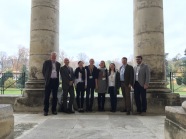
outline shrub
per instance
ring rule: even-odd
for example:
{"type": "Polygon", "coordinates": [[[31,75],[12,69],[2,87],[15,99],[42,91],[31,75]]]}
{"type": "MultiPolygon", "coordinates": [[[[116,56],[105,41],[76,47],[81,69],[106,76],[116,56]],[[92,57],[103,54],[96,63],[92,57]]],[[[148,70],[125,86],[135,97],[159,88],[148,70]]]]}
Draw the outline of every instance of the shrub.
{"type": "Polygon", "coordinates": [[[186,77],[184,77],[182,82],[183,82],[184,85],[186,85],[186,77]]]}
{"type": "Polygon", "coordinates": [[[4,83],[4,87],[7,88],[15,88],[15,80],[14,82],[13,78],[8,78],[4,83]]]}
{"type": "Polygon", "coordinates": [[[176,81],[178,85],[182,85],[182,77],[178,77],[177,76],[176,81]]]}

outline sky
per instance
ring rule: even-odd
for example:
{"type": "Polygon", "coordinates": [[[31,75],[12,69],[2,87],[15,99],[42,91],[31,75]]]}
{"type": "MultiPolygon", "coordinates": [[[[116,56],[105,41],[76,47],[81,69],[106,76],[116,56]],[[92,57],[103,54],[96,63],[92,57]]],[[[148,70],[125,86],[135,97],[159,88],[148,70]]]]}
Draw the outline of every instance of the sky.
{"type": "MultiPolygon", "coordinates": [[[[59,41],[60,45],[60,49],[64,50],[67,56],[72,57],[76,60],[78,53],[85,53],[89,58],[93,58],[97,60],[113,60],[124,56],[131,58],[133,54],[133,0],[60,0],[60,36],[59,41]]],[[[29,48],[30,42],[30,24],[31,4],[31,0],[1,0],[0,11],[0,51],[5,51],[9,55],[15,55],[17,50],[19,46],[23,46],[29,48]]],[[[184,57],[184,51],[186,48],[186,21],[185,10],[186,0],[164,0],[164,29],[165,49],[165,53],[169,53],[168,59],[175,56],[179,53],[184,57]]]]}

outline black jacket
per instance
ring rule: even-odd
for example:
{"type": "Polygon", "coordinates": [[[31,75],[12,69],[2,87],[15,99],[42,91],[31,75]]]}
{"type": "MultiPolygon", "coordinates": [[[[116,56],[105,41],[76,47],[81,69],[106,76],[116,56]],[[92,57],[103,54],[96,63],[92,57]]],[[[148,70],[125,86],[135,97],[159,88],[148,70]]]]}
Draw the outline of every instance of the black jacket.
{"type": "Polygon", "coordinates": [[[60,72],[62,81],[62,89],[64,90],[68,90],[70,86],[70,84],[69,86],[70,81],[74,81],[74,76],[73,69],[70,67],[68,67],[64,65],[64,66],[60,68],[60,72]]]}
{"type": "MultiPolygon", "coordinates": [[[[45,82],[46,87],[49,83],[52,71],[52,61],[50,60],[46,60],[43,64],[42,73],[44,77],[45,81],[45,82]]],[[[61,64],[60,63],[56,61],[56,67],[58,82],[58,87],[59,85],[59,72],[61,64]]]]}
{"type": "MultiPolygon", "coordinates": [[[[128,84],[133,85],[134,81],[134,70],[132,66],[127,64],[125,68],[124,77],[124,81],[126,82],[124,82],[126,86],[130,85],[128,84]]],[[[121,72],[121,68],[120,66],[120,70],[121,72]]]]}

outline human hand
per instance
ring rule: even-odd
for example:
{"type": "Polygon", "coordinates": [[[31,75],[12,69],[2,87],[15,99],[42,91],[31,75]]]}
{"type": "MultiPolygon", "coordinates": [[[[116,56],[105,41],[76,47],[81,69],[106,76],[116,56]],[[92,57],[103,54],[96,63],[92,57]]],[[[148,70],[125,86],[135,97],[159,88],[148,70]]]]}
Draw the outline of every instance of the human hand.
{"type": "Polygon", "coordinates": [[[69,84],[71,87],[73,85],[73,81],[70,81],[69,84]]]}
{"type": "Polygon", "coordinates": [[[144,89],[147,89],[148,87],[148,85],[146,83],[144,86],[144,89]]]}

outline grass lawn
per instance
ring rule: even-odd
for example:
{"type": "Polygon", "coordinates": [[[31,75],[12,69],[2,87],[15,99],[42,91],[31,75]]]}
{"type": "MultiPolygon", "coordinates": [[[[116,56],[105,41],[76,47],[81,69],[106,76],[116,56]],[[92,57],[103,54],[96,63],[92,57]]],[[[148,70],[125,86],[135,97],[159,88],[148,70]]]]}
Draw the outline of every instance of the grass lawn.
{"type": "MultiPolygon", "coordinates": [[[[8,88],[4,91],[4,95],[21,95],[21,90],[16,88],[8,88]]],[[[1,91],[0,93],[1,95],[1,91]]]]}
{"type": "MultiPolygon", "coordinates": [[[[174,89],[174,93],[179,93],[181,95],[186,95],[186,85],[177,85],[177,83],[173,83],[175,84],[172,86],[174,89]]],[[[170,88],[170,84],[166,86],[168,87],[166,88],[170,88]]]]}
{"type": "MultiPolygon", "coordinates": [[[[20,89],[14,88],[8,88],[4,91],[4,95],[21,95],[21,93],[22,93],[20,89]]],[[[186,95],[186,86],[184,85],[181,86],[176,84],[175,82],[174,87],[174,93],[179,93],[181,95],[186,95]]],[[[170,85],[167,85],[167,88],[170,88],[170,85]]],[[[122,94],[120,89],[119,93],[120,91],[120,94],[122,94]]],[[[0,90],[0,94],[1,96],[1,92],[0,90]]]]}

